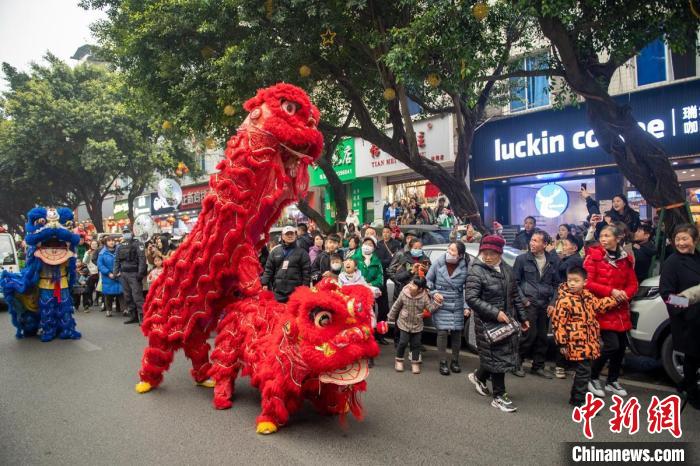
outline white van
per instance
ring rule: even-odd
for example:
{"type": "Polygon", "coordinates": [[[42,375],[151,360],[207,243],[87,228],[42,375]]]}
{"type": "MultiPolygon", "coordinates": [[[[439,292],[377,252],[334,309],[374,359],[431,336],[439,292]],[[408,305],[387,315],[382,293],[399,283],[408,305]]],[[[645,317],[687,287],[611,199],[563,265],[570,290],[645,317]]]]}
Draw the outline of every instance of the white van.
{"type": "MultiPolygon", "coordinates": [[[[16,273],[20,271],[20,267],[13,237],[8,233],[0,233],[0,269],[16,273]]],[[[4,302],[4,296],[0,288],[0,302],[4,302]]]]}

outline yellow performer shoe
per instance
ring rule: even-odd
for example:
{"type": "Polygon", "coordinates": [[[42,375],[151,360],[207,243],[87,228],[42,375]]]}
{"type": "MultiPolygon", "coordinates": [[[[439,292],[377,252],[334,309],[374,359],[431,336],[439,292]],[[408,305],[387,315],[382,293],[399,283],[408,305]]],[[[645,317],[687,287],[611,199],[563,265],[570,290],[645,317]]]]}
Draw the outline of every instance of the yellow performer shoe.
{"type": "Polygon", "coordinates": [[[215,382],[214,380],[210,378],[202,382],[197,382],[196,385],[199,386],[207,388],[211,388],[215,387],[215,382]]]}
{"type": "Polygon", "coordinates": [[[257,424],[256,433],[264,435],[268,435],[277,432],[278,428],[274,423],[266,421],[257,424]]]}
{"type": "Polygon", "coordinates": [[[151,391],[153,387],[152,387],[150,383],[142,381],[135,385],[135,391],[138,393],[145,393],[151,391]]]}

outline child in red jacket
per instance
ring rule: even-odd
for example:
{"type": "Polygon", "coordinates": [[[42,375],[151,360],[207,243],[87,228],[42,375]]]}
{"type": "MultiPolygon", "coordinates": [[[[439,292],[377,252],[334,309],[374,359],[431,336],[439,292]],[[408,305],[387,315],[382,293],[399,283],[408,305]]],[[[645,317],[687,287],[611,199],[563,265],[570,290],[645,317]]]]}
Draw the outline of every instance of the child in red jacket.
{"type": "Polygon", "coordinates": [[[598,314],[602,343],[601,355],[592,363],[591,380],[587,389],[595,395],[604,398],[606,391],[625,397],[628,392],[619,384],[618,379],[627,344],[626,332],[632,328],[630,313],[629,302],[636,293],[638,285],[634,269],[634,259],[620,246],[620,232],[615,225],[606,225],[600,232],[600,245],[589,248],[583,265],[589,276],[585,287],[599,298],[612,297],[618,302],[617,306],[603,314],[598,314]],[[609,360],[608,378],[604,389],[599,377],[601,371],[609,360]]]}

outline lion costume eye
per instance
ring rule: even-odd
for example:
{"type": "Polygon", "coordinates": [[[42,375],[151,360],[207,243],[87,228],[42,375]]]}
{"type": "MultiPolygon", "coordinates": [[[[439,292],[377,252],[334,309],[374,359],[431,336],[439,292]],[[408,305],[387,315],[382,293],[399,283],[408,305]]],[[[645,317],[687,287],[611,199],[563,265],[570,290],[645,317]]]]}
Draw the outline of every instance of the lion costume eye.
{"type": "Polygon", "coordinates": [[[310,316],[314,323],[316,327],[320,328],[324,328],[332,323],[332,314],[330,311],[319,309],[321,308],[315,308],[310,312],[310,316]]]}
{"type": "Polygon", "coordinates": [[[281,102],[281,107],[286,113],[290,115],[290,116],[295,114],[299,109],[301,106],[295,102],[291,101],[283,100],[281,102]]]}

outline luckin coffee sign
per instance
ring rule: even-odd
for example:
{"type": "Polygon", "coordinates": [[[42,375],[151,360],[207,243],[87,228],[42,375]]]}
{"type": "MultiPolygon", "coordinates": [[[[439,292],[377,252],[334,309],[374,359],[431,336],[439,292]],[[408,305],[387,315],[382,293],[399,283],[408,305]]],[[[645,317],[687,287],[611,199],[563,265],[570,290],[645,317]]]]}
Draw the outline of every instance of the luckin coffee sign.
{"type": "MultiPolygon", "coordinates": [[[[510,117],[486,124],[477,131],[473,146],[472,169],[476,180],[492,179],[613,165],[613,158],[600,148],[594,132],[588,125],[585,108],[570,107],[562,110],[548,110],[510,117]]],[[[700,110],[700,81],[696,80],[615,97],[629,105],[641,128],[657,139],[669,156],[690,155],[700,152],[700,132],[698,126],[700,110]]]]}

